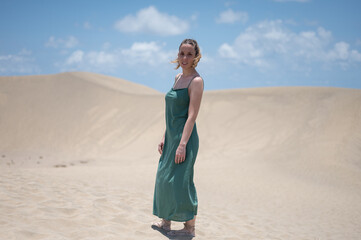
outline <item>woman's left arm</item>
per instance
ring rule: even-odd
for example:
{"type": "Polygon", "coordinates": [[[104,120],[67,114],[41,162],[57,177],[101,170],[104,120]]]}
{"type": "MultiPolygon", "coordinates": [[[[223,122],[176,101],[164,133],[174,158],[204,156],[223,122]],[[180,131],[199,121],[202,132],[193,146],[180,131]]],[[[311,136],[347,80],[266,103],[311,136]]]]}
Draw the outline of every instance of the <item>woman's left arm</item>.
{"type": "Polygon", "coordinates": [[[197,117],[200,107],[203,91],[203,80],[201,77],[198,77],[194,78],[191,84],[188,89],[189,93],[190,100],[188,112],[188,117],[184,127],[181,140],[179,145],[176,151],[175,162],[177,164],[181,163],[185,160],[186,150],[186,146],[190,137],[197,117]]]}

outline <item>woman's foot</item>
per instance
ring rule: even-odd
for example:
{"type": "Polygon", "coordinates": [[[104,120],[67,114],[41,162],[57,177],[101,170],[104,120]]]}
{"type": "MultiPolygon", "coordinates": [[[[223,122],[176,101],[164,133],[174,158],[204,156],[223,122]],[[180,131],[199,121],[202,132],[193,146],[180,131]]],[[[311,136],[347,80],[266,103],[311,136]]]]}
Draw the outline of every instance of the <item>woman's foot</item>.
{"type": "Polygon", "coordinates": [[[167,231],[170,231],[171,229],[171,221],[168,221],[164,219],[161,219],[160,221],[152,223],[152,228],[153,226],[158,228],[160,229],[163,229],[167,231]]]}
{"type": "Polygon", "coordinates": [[[185,223],[184,224],[184,228],[180,230],[175,230],[168,232],[168,235],[173,235],[171,236],[178,235],[188,235],[194,237],[195,237],[195,225],[189,225],[185,223]]]}

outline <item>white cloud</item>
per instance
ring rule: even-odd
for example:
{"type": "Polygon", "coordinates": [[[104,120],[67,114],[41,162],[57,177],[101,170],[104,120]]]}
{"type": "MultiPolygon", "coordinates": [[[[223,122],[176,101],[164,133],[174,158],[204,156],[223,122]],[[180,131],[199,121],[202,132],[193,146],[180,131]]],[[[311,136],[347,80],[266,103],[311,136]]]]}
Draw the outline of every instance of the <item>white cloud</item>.
{"type": "Polygon", "coordinates": [[[219,49],[219,54],[222,56],[220,57],[228,58],[237,59],[238,57],[237,53],[234,50],[229,44],[225,43],[224,44],[223,43],[219,49]]]}
{"type": "Polygon", "coordinates": [[[61,68],[68,69],[90,70],[91,71],[112,71],[119,63],[120,58],[118,56],[117,52],[94,51],[86,52],[80,50],[76,50],[65,60],[65,64],[60,64],[61,68]]]}
{"type": "Polygon", "coordinates": [[[110,50],[111,49],[105,49],[101,51],[95,51],[85,52],[81,50],[77,50],[70,54],[65,63],[60,65],[63,70],[71,68],[71,69],[88,70],[106,72],[111,72],[123,65],[133,66],[140,65],[144,67],[148,66],[153,67],[169,64],[169,62],[175,58],[177,53],[176,50],[170,51],[164,50],[165,45],[154,42],[136,42],[132,44],[130,48],[110,50]]]}
{"type": "Polygon", "coordinates": [[[92,28],[91,24],[87,21],[83,23],[83,27],[86,29],[91,29],[92,28]]]}
{"type": "Polygon", "coordinates": [[[246,23],[248,20],[248,15],[246,12],[242,12],[240,11],[236,12],[231,9],[228,9],[228,10],[221,12],[219,16],[216,20],[217,23],[234,23],[239,21],[243,23],[246,23]]]}
{"type": "Polygon", "coordinates": [[[17,54],[25,56],[29,56],[33,53],[31,51],[24,48],[25,49],[23,49],[17,54]]]}
{"type": "Polygon", "coordinates": [[[167,13],[162,13],[158,11],[155,7],[151,6],[143,9],[137,12],[136,16],[129,15],[118,21],[114,25],[116,29],[122,32],[145,33],[149,33],[163,36],[178,35],[185,33],[189,28],[189,23],[186,21],[175,16],[168,15],[167,13]]]}
{"type": "Polygon", "coordinates": [[[74,36],[70,36],[67,38],[66,39],[56,38],[53,36],[51,36],[45,44],[46,47],[61,48],[72,48],[78,45],[79,41],[74,36]]]}
{"type": "Polygon", "coordinates": [[[69,65],[76,63],[79,63],[83,61],[84,52],[80,50],[76,50],[78,51],[73,52],[66,61],[66,64],[69,65]]]}
{"type": "Polygon", "coordinates": [[[92,51],[88,53],[86,57],[91,65],[105,65],[109,64],[111,65],[116,63],[117,59],[117,58],[116,54],[112,53],[108,53],[103,51],[96,52],[98,51],[92,51]]]}
{"type": "Polygon", "coordinates": [[[263,68],[279,66],[291,66],[298,69],[303,69],[313,63],[332,64],[338,64],[344,67],[350,64],[361,62],[361,54],[356,50],[351,50],[349,44],[342,42],[338,42],[332,45],[332,33],[320,27],[315,31],[294,32],[288,29],[284,23],[280,20],[274,21],[264,21],[258,24],[249,27],[236,38],[233,44],[223,43],[218,50],[221,57],[230,59],[243,64],[263,68]]]}
{"type": "Polygon", "coordinates": [[[197,13],[195,13],[191,15],[190,20],[192,21],[196,21],[198,19],[198,15],[200,14],[197,13]]]}
{"type": "Polygon", "coordinates": [[[22,73],[20,74],[39,72],[39,67],[35,64],[35,60],[32,56],[32,52],[31,51],[26,49],[22,49],[19,53],[16,54],[0,55],[0,73],[5,74],[22,73]]]}
{"type": "Polygon", "coordinates": [[[333,61],[339,61],[337,60],[346,61],[354,61],[361,62],[361,53],[356,50],[350,50],[349,44],[345,42],[339,42],[335,44],[333,49],[327,53],[326,58],[333,61]]]}
{"type": "Polygon", "coordinates": [[[108,42],[104,42],[106,43],[103,43],[102,48],[103,50],[107,50],[110,49],[111,45],[112,44],[108,42]]]}
{"type": "Polygon", "coordinates": [[[162,50],[162,46],[158,44],[155,42],[135,42],[129,49],[125,49],[121,51],[122,55],[127,59],[128,63],[138,64],[139,63],[146,63],[146,64],[154,66],[161,63],[165,63],[171,61],[173,57],[174,59],[176,56],[176,52],[170,51],[166,51],[162,50]]]}

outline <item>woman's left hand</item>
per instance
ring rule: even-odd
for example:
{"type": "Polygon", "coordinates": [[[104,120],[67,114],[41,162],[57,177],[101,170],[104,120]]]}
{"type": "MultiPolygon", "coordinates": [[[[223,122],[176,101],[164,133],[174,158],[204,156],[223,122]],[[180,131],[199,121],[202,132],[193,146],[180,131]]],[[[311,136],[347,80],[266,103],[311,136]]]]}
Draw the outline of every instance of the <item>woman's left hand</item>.
{"type": "Polygon", "coordinates": [[[185,161],[186,151],[186,146],[180,144],[177,149],[176,151],[175,162],[177,164],[179,164],[185,161]]]}

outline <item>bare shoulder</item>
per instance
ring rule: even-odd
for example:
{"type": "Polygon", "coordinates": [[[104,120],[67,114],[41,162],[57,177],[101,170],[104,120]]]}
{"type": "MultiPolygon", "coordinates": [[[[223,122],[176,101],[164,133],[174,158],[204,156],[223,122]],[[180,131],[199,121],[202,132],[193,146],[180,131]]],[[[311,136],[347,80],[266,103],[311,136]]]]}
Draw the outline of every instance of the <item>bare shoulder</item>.
{"type": "Polygon", "coordinates": [[[181,75],[181,73],[178,73],[175,77],[175,83],[177,80],[181,75]]]}
{"type": "Polygon", "coordinates": [[[203,82],[203,78],[200,76],[198,76],[194,78],[191,83],[190,86],[192,88],[203,90],[203,86],[204,86],[203,82]]]}
{"type": "Polygon", "coordinates": [[[192,80],[192,81],[188,89],[188,92],[191,99],[200,97],[200,99],[203,93],[204,87],[204,86],[202,77],[198,76],[192,80]]]}
{"type": "Polygon", "coordinates": [[[204,84],[203,83],[203,78],[200,76],[198,76],[194,78],[193,81],[196,82],[204,84]]]}

